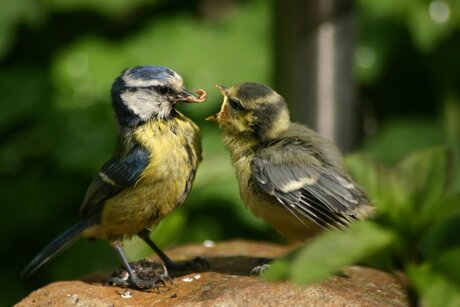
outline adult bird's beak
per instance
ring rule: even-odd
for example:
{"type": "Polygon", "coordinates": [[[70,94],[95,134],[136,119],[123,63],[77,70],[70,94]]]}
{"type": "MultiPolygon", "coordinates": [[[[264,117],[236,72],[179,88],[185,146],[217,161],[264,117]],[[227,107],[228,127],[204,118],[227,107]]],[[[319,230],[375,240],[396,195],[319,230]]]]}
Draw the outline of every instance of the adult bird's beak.
{"type": "MultiPolygon", "coordinates": [[[[217,113],[206,118],[205,120],[207,121],[211,121],[219,123],[222,119],[223,113],[224,115],[224,104],[223,104],[220,111],[217,113]]],[[[228,96],[228,88],[222,85],[218,84],[216,84],[216,86],[224,97],[228,96]]]]}
{"type": "Polygon", "coordinates": [[[177,101],[183,101],[187,103],[198,103],[206,101],[207,97],[207,94],[205,90],[201,89],[194,89],[194,91],[200,96],[198,97],[197,97],[191,92],[184,88],[179,95],[177,99],[177,101]]]}

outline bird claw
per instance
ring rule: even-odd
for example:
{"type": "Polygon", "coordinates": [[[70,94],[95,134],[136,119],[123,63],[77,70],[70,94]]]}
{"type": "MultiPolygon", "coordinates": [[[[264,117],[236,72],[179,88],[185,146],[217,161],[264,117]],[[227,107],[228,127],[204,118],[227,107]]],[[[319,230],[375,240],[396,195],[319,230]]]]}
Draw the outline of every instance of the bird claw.
{"type": "Polygon", "coordinates": [[[107,282],[108,285],[127,288],[131,288],[139,290],[145,290],[154,289],[159,291],[161,287],[166,287],[166,281],[170,281],[172,285],[172,280],[169,276],[165,275],[161,275],[149,280],[145,280],[137,278],[131,278],[125,279],[117,277],[111,277],[107,282]]]}
{"type": "Polygon", "coordinates": [[[257,265],[251,270],[249,275],[252,276],[260,276],[271,266],[270,261],[271,263],[272,259],[266,258],[261,258],[257,260],[257,265]]]}
{"type": "Polygon", "coordinates": [[[262,273],[266,271],[271,265],[269,264],[262,264],[264,265],[259,265],[253,268],[250,272],[250,276],[258,276],[262,275],[262,273]]]}
{"type": "Polygon", "coordinates": [[[106,284],[113,286],[135,288],[133,289],[143,290],[154,289],[158,291],[162,287],[166,287],[167,281],[172,285],[174,280],[169,276],[165,266],[149,260],[142,260],[131,264],[133,275],[130,276],[128,272],[123,267],[114,272],[111,277],[107,280],[106,284]]]}

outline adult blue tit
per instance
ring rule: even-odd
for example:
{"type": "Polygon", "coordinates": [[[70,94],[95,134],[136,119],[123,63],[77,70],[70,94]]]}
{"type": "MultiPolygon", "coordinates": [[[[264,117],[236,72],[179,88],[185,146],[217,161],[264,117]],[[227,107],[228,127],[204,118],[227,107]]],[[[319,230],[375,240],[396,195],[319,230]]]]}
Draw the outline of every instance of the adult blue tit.
{"type": "Polygon", "coordinates": [[[24,269],[23,275],[29,275],[81,237],[107,239],[116,250],[129,276],[127,281],[115,280],[114,283],[139,288],[156,287],[155,282],[141,280],[131,268],[121,248],[123,239],[138,235],[156,252],[168,268],[174,268],[174,264],[149,238],[149,229],[183,203],[190,191],[201,156],[201,141],[199,129],[192,121],[175,109],[178,102],[202,102],[206,100],[206,91],[196,90],[200,97],[196,97],[184,87],[182,77],[168,67],[154,66],[140,66],[124,70],[115,80],[112,87],[112,105],[119,128],[117,147],[111,159],[104,164],[90,185],[81,205],[81,219],[44,248],[24,269]]]}
{"type": "Polygon", "coordinates": [[[333,144],[312,130],[299,124],[291,122],[287,106],[282,96],[269,87],[258,83],[239,83],[229,88],[217,85],[224,98],[220,112],[207,118],[218,122],[223,134],[223,142],[230,154],[236,173],[241,197],[246,205],[255,215],[264,219],[289,240],[295,242],[304,242],[323,229],[341,229],[356,220],[369,215],[373,210],[368,199],[361,189],[354,183],[343,167],[341,154],[333,144]]]}

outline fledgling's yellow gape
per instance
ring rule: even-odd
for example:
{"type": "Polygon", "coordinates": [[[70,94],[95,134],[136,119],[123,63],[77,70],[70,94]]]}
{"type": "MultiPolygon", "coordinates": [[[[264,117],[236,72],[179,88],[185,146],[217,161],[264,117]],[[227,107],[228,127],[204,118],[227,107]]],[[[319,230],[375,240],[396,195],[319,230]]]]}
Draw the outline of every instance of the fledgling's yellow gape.
{"type": "Polygon", "coordinates": [[[113,284],[146,289],[156,286],[156,282],[151,280],[147,281],[139,278],[129,265],[121,249],[122,239],[138,234],[158,254],[168,268],[174,268],[180,265],[171,261],[149,238],[150,228],[181,204],[186,199],[194,180],[197,167],[201,159],[201,139],[198,127],[189,119],[175,109],[176,104],[181,101],[190,102],[202,102],[206,100],[206,91],[196,90],[200,97],[196,97],[184,88],[182,78],[171,69],[159,66],[140,66],[127,69],[114,81],[112,88],[112,97],[113,107],[119,127],[118,146],[112,158],[104,164],[90,185],[81,206],[81,220],[55,239],[36,256],[23,271],[23,275],[29,275],[81,237],[108,239],[120,255],[122,263],[129,275],[128,280],[117,279],[111,280],[113,284]]]}
{"type": "Polygon", "coordinates": [[[312,130],[290,121],[288,109],[283,97],[267,86],[255,83],[240,83],[229,88],[219,85],[217,86],[223,95],[224,99],[220,112],[206,119],[218,122],[223,131],[223,142],[230,153],[232,162],[236,171],[241,197],[252,212],[265,220],[290,241],[303,242],[323,229],[341,229],[357,219],[370,215],[373,209],[368,199],[362,191],[352,180],[343,168],[341,155],[336,147],[312,130]]]}

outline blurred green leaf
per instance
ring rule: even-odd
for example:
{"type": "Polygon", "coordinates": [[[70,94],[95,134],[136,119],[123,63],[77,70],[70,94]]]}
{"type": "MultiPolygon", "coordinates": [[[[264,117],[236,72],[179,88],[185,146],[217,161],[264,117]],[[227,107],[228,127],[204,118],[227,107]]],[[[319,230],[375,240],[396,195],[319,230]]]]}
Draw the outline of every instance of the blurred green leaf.
{"type": "Polygon", "coordinates": [[[372,0],[360,0],[358,2],[361,13],[371,20],[373,19],[391,21],[403,24],[410,31],[413,41],[419,50],[423,52],[429,52],[443,41],[453,28],[459,24],[459,20],[458,12],[460,6],[456,0],[436,0],[432,1],[414,0],[399,1],[395,0],[386,1],[372,0]]]}
{"type": "Polygon", "coordinates": [[[291,264],[292,259],[289,259],[292,257],[284,257],[280,259],[278,259],[272,263],[270,265],[269,269],[263,272],[262,276],[264,279],[272,281],[285,280],[289,279],[289,275],[291,264]]]}
{"type": "Polygon", "coordinates": [[[432,1],[428,2],[420,1],[414,1],[412,7],[407,13],[408,14],[407,21],[408,26],[412,34],[414,42],[421,52],[427,52],[433,49],[439,42],[442,38],[446,37],[450,25],[446,22],[436,22],[433,18],[432,14],[437,14],[435,13],[430,14],[430,10],[431,4],[436,3],[439,5],[446,5],[446,2],[442,1],[432,1]]]}
{"type": "Polygon", "coordinates": [[[393,176],[393,171],[372,159],[367,155],[355,154],[347,157],[345,161],[349,171],[354,180],[363,187],[373,203],[375,204],[377,212],[387,212],[389,207],[395,208],[403,206],[406,197],[405,194],[405,186],[400,183],[400,178],[397,176],[393,176]]]}
{"type": "Polygon", "coordinates": [[[434,307],[455,307],[460,305],[460,291],[451,283],[445,279],[442,275],[435,271],[427,264],[420,266],[411,265],[407,267],[407,272],[411,281],[412,281],[413,285],[421,297],[421,303],[423,306],[434,307]]]}
{"type": "Polygon", "coordinates": [[[53,65],[53,78],[57,91],[56,104],[63,109],[86,108],[93,104],[108,103],[110,99],[109,90],[114,79],[126,67],[141,65],[159,65],[171,67],[185,79],[185,86],[191,88],[204,87],[208,92],[208,101],[198,106],[182,106],[181,110],[186,111],[194,119],[202,119],[217,111],[222,101],[222,97],[214,85],[218,82],[229,85],[243,81],[256,81],[269,84],[271,67],[270,56],[270,39],[268,30],[269,12],[268,7],[257,1],[233,12],[231,20],[217,21],[211,26],[187,15],[178,15],[148,23],[144,28],[127,39],[114,42],[91,36],[85,36],[59,53],[55,58],[53,65]],[[238,46],[238,52],[228,52],[238,46]],[[211,56],[206,50],[213,50],[211,56]],[[233,18],[238,20],[238,23],[232,22],[233,18]],[[234,69],[237,64],[238,70],[234,69]]]}
{"type": "MultiPolygon", "coordinates": [[[[17,122],[24,121],[38,121],[37,117],[44,115],[46,109],[50,104],[48,100],[47,89],[49,86],[48,80],[44,78],[45,72],[39,69],[27,67],[25,64],[14,68],[3,68],[0,71],[0,102],[3,110],[0,114],[0,133],[5,130],[10,126],[17,125],[17,122]]],[[[29,124],[23,123],[23,125],[19,125],[18,129],[29,124]]]]}
{"type": "Polygon", "coordinates": [[[447,144],[447,138],[445,134],[443,126],[441,122],[425,118],[401,118],[388,121],[384,127],[381,127],[381,133],[375,137],[368,139],[364,146],[365,151],[379,161],[388,165],[393,165],[414,152],[435,146],[441,146],[447,144]]]}
{"type": "Polygon", "coordinates": [[[362,222],[351,226],[350,228],[343,232],[337,231],[332,231],[324,233],[310,243],[302,247],[289,266],[286,266],[282,259],[280,264],[274,263],[275,272],[267,271],[267,276],[271,278],[281,278],[288,275],[290,280],[296,283],[309,283],[320,280],[334,273],[336,273],[345,267],[354,263],[358,262],[371,254],[390,246],[394,240],[393,234],[369,222],[362,222]],[[288,269],[288,274],[282,271],[288,269]]]}
{"type": "Polygon", "coordinates": [[[138,7],[140,4],[153,3],[158,2],[154,0],[113,0],[109,1],[99,0],[46,0],[46,5],[54,10],[61,11],[66,11],[77,10],[81,9],[92,10],[109,15],[117,15],[125,13],[131,9],[138,7]]]}
{"type": "Polygon", "coordinates": [[[23,24],[36,25],[42,21],[44,17],[44,11],[37,1],[29,0],[16,0],[14,1],[0,1],[0,60],[3,59],[14,40],[15,36],[15,28],[19,25],[23,24]]]}
{"type": "Polygon", "coordinates": [[[433,268],[437,271],[441,273],[448,280],[454,284],[457,288],[460,295],[460,244],[457,244],[455,248],[451,249],[439,254],[433,262],[433,268]]]}
{"type": "Polygon", "coordinates": [[[418,216],[413,220],[425,221],[429,220],[439,213],[438,206],[444,200],[447,188],[451,182],[451,170],[453,166],[452,151],[444,147],[437,147],[415,152],[404,159],[394,168],[387,168],[371,159],[361,155],[355,155],[348,157],[346,161],[353,178],[364,187],[376,204],[377,210],[384,211],[395,219],[399,217],[405,219],[409,216],[418,216]]]}
{"type": "MultiPolygon", "coordinates": [[[[455,204],[457,208],[457,213],[455,214],[446,216],[436,221],[433,226],[429,228],[423,236],[420,243],[420,249],[424,258],[428,260],[433,261],[441,252],[455,247],[456,246],[460,246],[460,236],[458,235],[460,232],[460,198],[457,198],[455,204]]],[[[440,206],[438,210],[443,211],[444,207],[440,206]]]]}
{"type": "Polygon", "coordinates": [[[452,184],[450,188],[450,192],[455,193],[460,193],[460,98],[450,92],[446,97],[444,104],[444,123],[447,134],[449,141],[449,143],[452,147],[454,164],[451,170],[452,176],[452,184]]]}
{"type": "Polygon", "coordinates": [[[404,160],[397,166],[395,175],[405,180],[402,183],[407,190],[409,198],[406,203],[411,204],[413,214],[417,214],[419,220],[425,222],[434,218],[439,211],[439,206],[444,197],[447,188],[450,181],[450,168],[452,167],[451,152],[446,148],[434,148],[414,153],[404,160]]]}
{"type": "Polygon", "coordinates": [[[361,8],[365,10],[367,14],[370,14],[373,18],[394,17],[399,17],[409,10],[411,5],[415,1],[411,0],[404,1],[392,0],[383,1],[373,0],[359,0],[358,3],[360,4],[361,8]]]}

